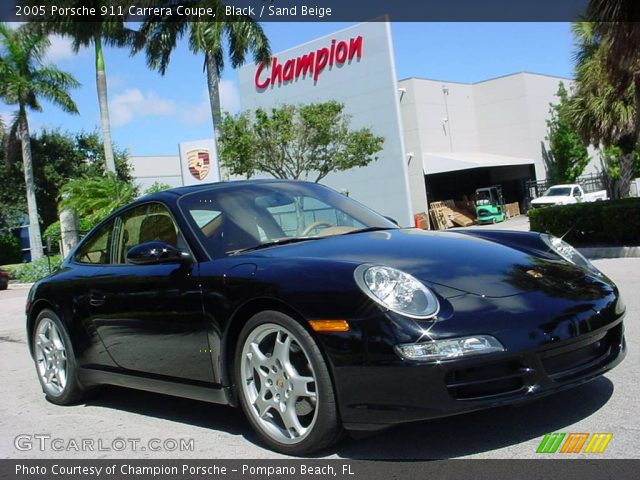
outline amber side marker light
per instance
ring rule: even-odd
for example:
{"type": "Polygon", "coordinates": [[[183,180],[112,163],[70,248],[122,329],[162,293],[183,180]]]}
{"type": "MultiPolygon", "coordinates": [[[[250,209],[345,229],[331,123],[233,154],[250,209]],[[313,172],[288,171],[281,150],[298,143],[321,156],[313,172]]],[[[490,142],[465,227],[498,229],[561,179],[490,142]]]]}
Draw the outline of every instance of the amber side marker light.
{"type": "Polygon", "coordinates": [[[312,329],[317,332],[345,332],[350,330],[349,323],[345,320],[310,320],[309,323],[312,329]]]}

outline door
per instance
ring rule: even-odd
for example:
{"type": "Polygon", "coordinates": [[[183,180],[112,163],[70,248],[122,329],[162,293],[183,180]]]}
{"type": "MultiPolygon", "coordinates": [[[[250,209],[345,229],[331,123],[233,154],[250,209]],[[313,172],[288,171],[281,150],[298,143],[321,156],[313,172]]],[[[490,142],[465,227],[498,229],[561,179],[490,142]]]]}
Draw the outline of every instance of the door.
{"type": "Polygon", "coordinates": [[[92,321],[108,352],[118,366],[132,372],[189,381],[213,382],[213,378],[205,320],[203,313],[201,291],[196,273],[197,264],[187,265],[176,264],[132,265],[126,263],[126,252],[135,245],[151,241],[162,241],[182,249],[189,249],[165,205],[158,203],[151,203],[136,207],[122,214],[116,221],[110,264],[105,266],[94,280],[94,287],[90,295],[92,321]]]}

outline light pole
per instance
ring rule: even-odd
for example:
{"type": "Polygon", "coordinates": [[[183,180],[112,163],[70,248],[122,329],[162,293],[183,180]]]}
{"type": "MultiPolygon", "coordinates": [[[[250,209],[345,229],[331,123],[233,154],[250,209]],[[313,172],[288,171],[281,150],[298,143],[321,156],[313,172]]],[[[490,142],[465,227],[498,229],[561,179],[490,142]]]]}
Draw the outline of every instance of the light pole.
{"type": "Polygon", "coordinates": [[[443,84],[442,89],[444,101],[446,116],[445,121],[446,125],[445,134],[448,128],[448,134],[450,147],[450,151],[453,152],[453,146],[451,128],[451,123],[448,108],[448,103],[447,98],[449,94],[449,90],[448,86],[443,84]]]}

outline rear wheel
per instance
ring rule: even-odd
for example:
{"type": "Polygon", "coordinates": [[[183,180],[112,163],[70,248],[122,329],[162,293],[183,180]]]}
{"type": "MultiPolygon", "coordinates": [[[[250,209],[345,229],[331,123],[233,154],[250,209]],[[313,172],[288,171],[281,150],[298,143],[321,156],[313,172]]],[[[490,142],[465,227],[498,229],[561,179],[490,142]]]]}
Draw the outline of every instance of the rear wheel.
{"type": "Polygon", "coordinates": [[[289,454],[305,454],[327,447],[337,439],[341,433],[333,386],[326,364],[313,338],[298,322],[283,313],[272,311],[264,311],[253,316],[242,330],[237,345],[234,366],[236,383],[242,407],[251,424],[265,443],[275,450],[289,454]]]}
{"type": "Polygon", "coordinates": [[[40,383],[47,399],[53,403],[63,405],[77,403],[82,397],[84,392],[77,379],[77,367],[70,339],[66,329],[53,310],[45,309],[37,317],[32,341],[35,365],[40,383]]]}

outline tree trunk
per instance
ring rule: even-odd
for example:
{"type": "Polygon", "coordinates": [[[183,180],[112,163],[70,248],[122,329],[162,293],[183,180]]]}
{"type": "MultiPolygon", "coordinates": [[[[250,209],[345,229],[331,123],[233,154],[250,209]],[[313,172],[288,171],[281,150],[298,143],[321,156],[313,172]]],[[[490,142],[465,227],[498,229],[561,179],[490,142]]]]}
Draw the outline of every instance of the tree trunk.
{"type": "Polygon", "coordinates": [[[636,146],[635,150],[640,153],[640,73],[634,75],[634,79],[633,83],[634,87],[635,118],[635,136],[636,146]]]}
{"type": "Polygon", "coordinates": [[[103,138],[103,145],[105,156],[105,167],[108,172],[116,173],[116,169],[112,147],[109,112],[108,108],[107,87],[105,68],[100,35],[95,35],[94,39],[96,70],[96,82],[100,113],[101,127],[103,138]]]}
{"type": "Polygon", "coordinates": [[[71,250],[76,246],[79,240],[78,229],[78,222],[77,211],[70,209],[62,209],[59,215],[61,238],[62,257],[66,257],[71,250]]]}
{"type": "MultiPolygon", "coordinates": [[[[221,119],[221,107],[219,87],[219,73],[213,57],[208,51],[205,55],[205,60],[208,90],[212,119],[214,136],[216,151],[216,155],[219,150],[217,143],[217,127],[221,119]]],[[[221,181],[228,181],[230,177],[228,171],[221,163],[220,159],[218,157],[219,171],[219,176],[221,181]]]]}
{"type": "Polygon", "coordinates": [[[304,200],[302,197],[294,197],[294,203],[296,214],[297,226],[296,235],[301,236],[306,227],[303,204],[304,200]]]}
{"type": "Polygon", "coordinates": [[[631,184],[634,172],[634,155],[632,151],[628,153],[623,153],[620,159],[620,176],[617,181],[619,198],[624,198],[629,197],[631,184]]]}
{"type": "Polygon", "coordinates": [[[41,236],[35,191],[30,138],[26,112],[22,106],[19,112],[19,130],[21,142],[23,164],[29,221],[29,234],[31,261],[43,258],[43,246],[41,236]]]}

